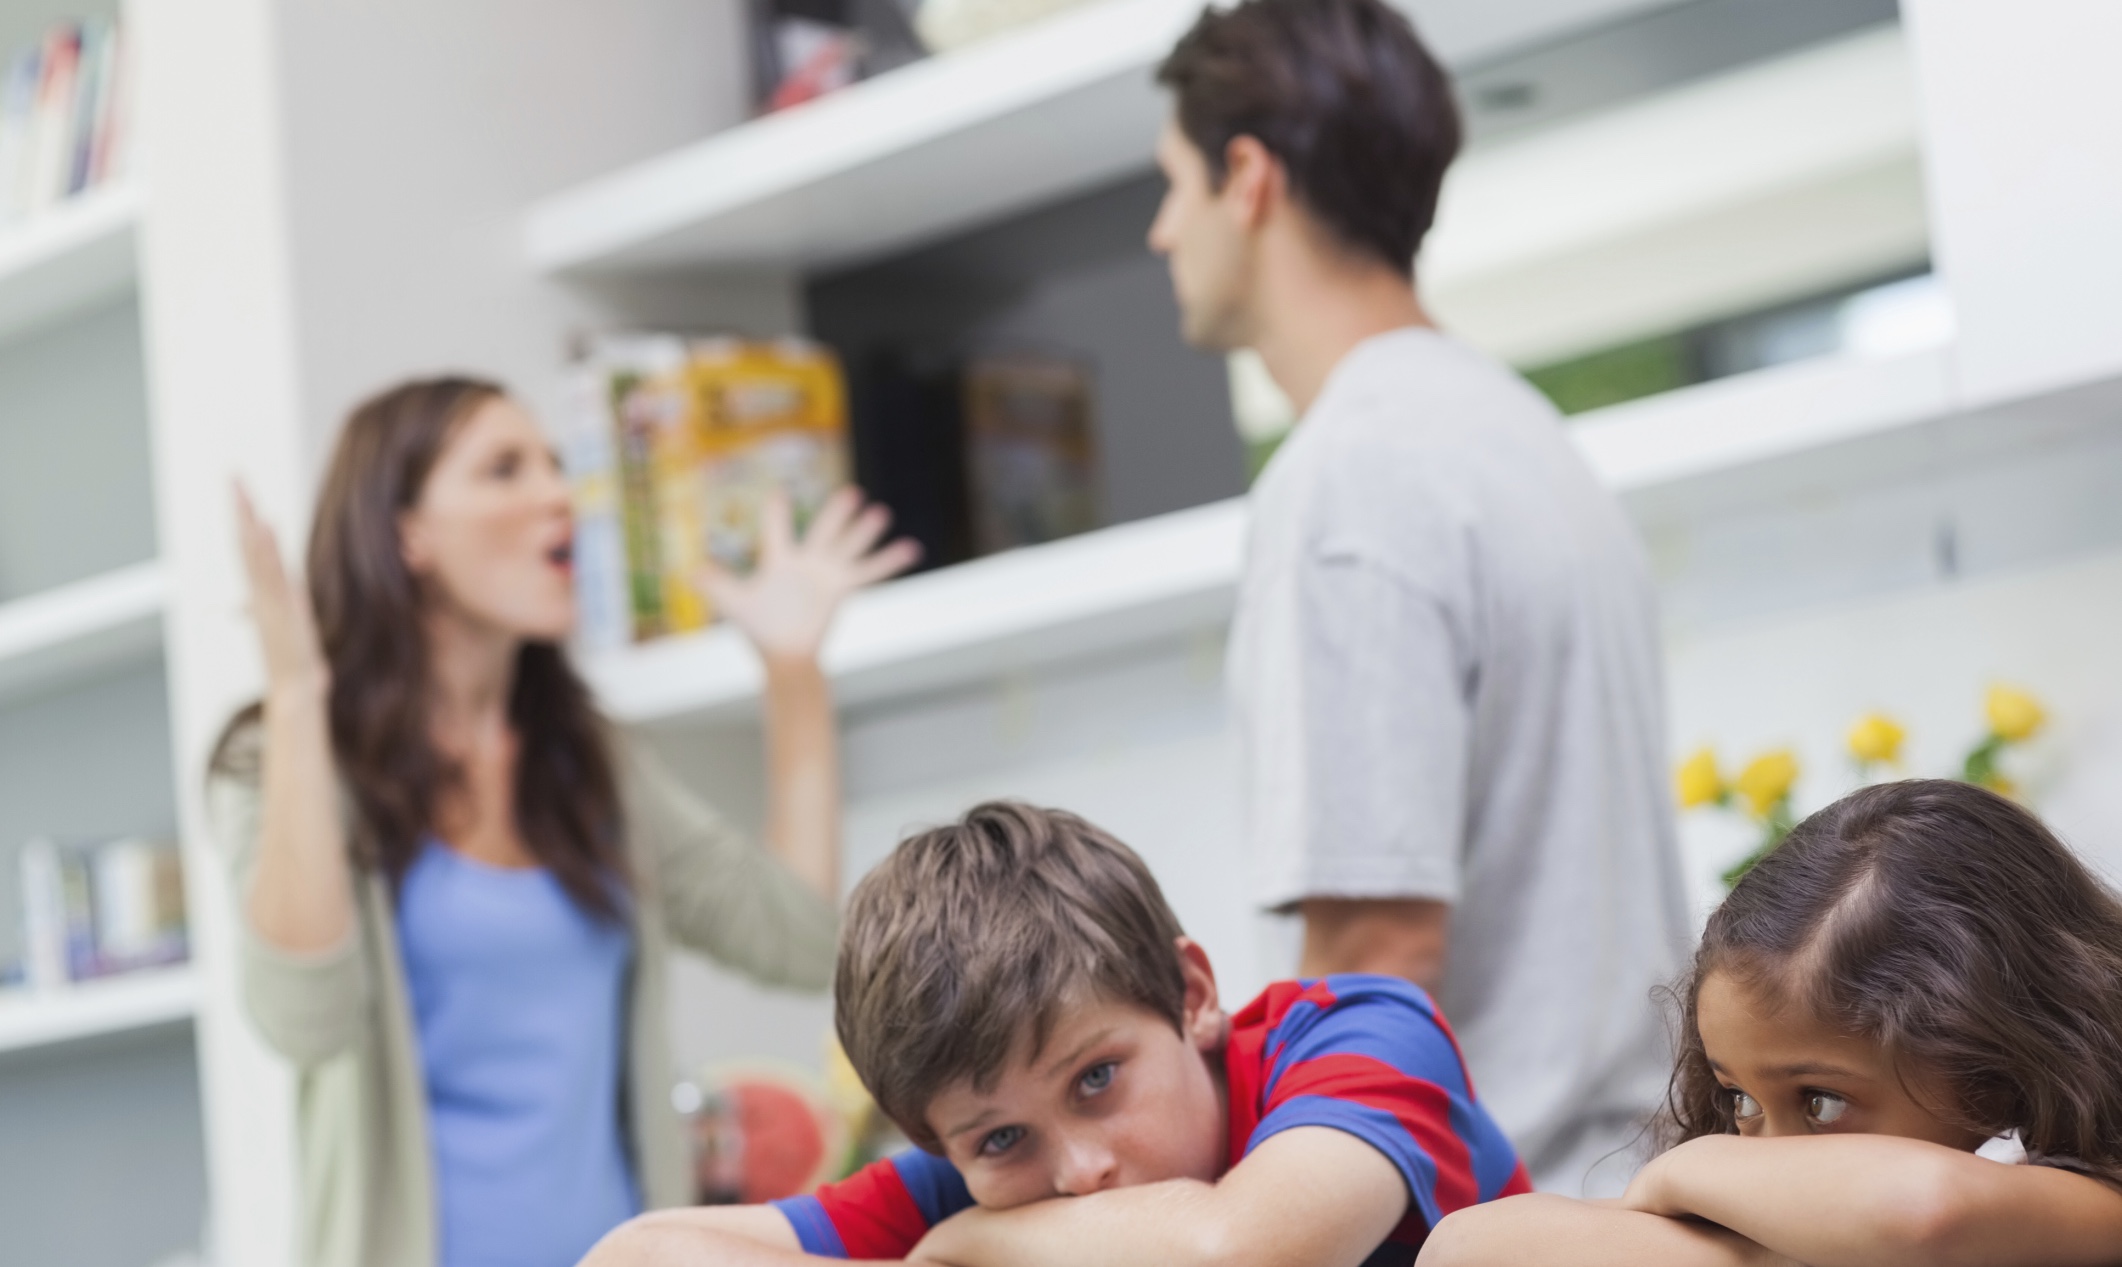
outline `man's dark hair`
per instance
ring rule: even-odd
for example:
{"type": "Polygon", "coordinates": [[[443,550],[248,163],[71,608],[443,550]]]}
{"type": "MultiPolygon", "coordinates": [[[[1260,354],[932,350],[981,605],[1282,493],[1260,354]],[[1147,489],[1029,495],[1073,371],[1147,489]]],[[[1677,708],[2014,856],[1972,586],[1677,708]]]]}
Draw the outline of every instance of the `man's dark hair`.
{"type": "Polygon", "coordinates": [[[1206,159],[1217,187],[1225,180],[1228,145],[1239,136],[1253,136],[1284,165],[1291,194],[1345,246],[1407,274],[1433,219],[1444,174],[1461,146],[1462,124],[1447,76],[1400,13],[1381,0],[1245,0],[1230,9],[1208,8],[1160,66],[1156,79],[1175,93],[1179,128],[1206,159]]]}
{"type": "Polygon", "coordinates": [[[1065,1008],[1095,1001],[1136,1006],[1180,1027],[1186,990],[1176,943],[1182,929],[1145,864],[1126,845],[1075,815],[1006,801],[974,806],[959,822],[916,834],[862,880],[850,901],[839,947],[834,991],[837,1033],[851,1063],[882,1109],[915,1143],[934,1151],[940,1142],[924,1115],[935,1096],[961,1081],[990,1089],[1011,1058],[1040,1052],[1065,1008]]]}

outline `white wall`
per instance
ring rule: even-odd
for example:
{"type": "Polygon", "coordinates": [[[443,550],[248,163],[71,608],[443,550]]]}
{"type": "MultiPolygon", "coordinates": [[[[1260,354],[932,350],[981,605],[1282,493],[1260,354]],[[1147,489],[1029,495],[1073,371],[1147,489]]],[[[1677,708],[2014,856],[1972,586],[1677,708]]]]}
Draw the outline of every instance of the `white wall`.
{"type": "MultiPolygon", "coordinates": [[[[1860,713],[1879,708],[1909,728],[1905,773],[1912,776],[1950,775],[1983,732],[1982,696],[1991,683],[2008,682],[2032,689],[2051,706],[2051,731],[2009,760],[2032,805],[2113,879],[2122,883],[2122,647],[2122,551],[2108,551],[2029,570],[1927,585],[1879,598],[1767,618],[1675,640],[1669,648],[1675,753],[1713,741],[1730,762],[1779,745],[1797,748],[1806,773],[1795,800],[1801,812],[1818,808],[1854,785],[1843,740],[1848,726],[1860,713]]],[[[1716,898],[1714,875],[1730,861],[1737,834],[1714,814],[1691,815],[1684,829],[1698,902],[1716,898]]]]}

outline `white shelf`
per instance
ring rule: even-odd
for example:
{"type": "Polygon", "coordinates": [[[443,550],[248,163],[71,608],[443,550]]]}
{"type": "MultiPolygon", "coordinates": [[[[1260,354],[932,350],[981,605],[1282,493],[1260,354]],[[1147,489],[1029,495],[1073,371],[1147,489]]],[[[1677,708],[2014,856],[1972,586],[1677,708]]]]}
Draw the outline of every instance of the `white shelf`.
{"type": "MultiPolygon", "coordinates": [[[[863,703],[980,679],[1214,625],[1227,618],[1241,554],[1244,526],[1243,500],[1238,498],[922,574],[861,593],[844,610],[823,655],[841,704],[863,703]]],[[[627,723],[710,718],[752,708],[762,681],[757,661],[734,630],[721,627],[589,658],[584,668],[608,713],[627,723]]]]}
{"type": "Polygon", "coordinates": [[[1953,411],[1951,348],[1941,346],[1888,357],[1835,356],[1803,361],[1704,384],[1588,413],[1573,421],[1570,432],[1597,475],[1617,492],[1637,491],[1941,418],[1953,411]]]}
{"type": "MultiPolygon", "coordinates": [[[[532,265],[547,274],[620,274],[675,267],[789,266],[818,270],[883,256],[1149,169],[1167,105],[1151,74],[1201,8],[1203,0],[1103,0],[979,44],[927,59],[814,101],[749,123],[554,195],[529,209],[523,236],[532,265]]],[[[1402,0],[1441,59],[1458,64],[1651,7],[1659,0],[1551,0],[1538,6],[1442,4],[1402,0]]]]}
{"type": "Polygon", "coordinates": [[[161,619],[166,601],[166,578],[160,563],[147,562],[0,605],[0,702],[72,682],[110,667],[147,658],[162,644],[161,619]]]}
{"type": "Polygon", "coordinates": [[[757,120],[543,201],[529,214],[525,236],[533,265],[547,272],[622,272],[675,265],[798,264],[817,268],[875,256],[1120,177],[1150,163],[1162,105],[1148,72],[1200,8],[1200,0],[1108,0],[959,52],[933,57],[796,108],[757,120]]]}
{"type": "Polygon", "coordinates": [[[0,230],[0,340],[14,338],[133,288],[136,275],[135,234],[141,203],[136,187],[120,184],[82,194],[23,223],[0,230]]]}
{"type": "Polygon", "coordinates": [[[188,1020],[197,1012],[198,984],[194,970],[187,965],[139,972],[76,984],[55,990],[0,992],[0,1053],[43,1047],[188,1020]]]}
{"type": "MultiPolygon", "coordinates": [[[[967,563],[878,587],[849,602],[823,656],[842,705],[857,705],[985,680],[1046,664],[1221,626],[1230,613],[1241,566],[1245,528],[1244,500],[1234,499],[967,563]]],[[[1826,358],[1739,376],[1584,415],[1571,423],[1571,435],[1600,479],[1619,492],[1644,490],[1950,416],[1949,349],[1940,347],[1888,358],[1826,358]]],[[[626,723],[711,721],[755,709],[762,673],[738,633],[725,627],[586,658],[584,670],[608,713],[626,723]]]]}

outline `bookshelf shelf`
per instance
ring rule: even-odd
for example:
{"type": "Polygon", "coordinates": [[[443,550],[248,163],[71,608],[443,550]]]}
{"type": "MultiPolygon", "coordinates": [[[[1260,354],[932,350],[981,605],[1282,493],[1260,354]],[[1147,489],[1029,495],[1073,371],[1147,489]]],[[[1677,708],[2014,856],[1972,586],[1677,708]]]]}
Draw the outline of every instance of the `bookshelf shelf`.
{"type": "Polygon", "coordinates": [[[533,265],[546,273],[621,273],[674,266],[795,265],[818,268],[875,257],[1126,175],[1149,164],[1162,107],[1148,71],[1199,9],[1201,0],[1106,0],[968,49],[927,59],[799,107],[762,118],[543,200],[526,217],[525,240],[533,265]]]}
{"type": "MultiPolygon", "coordinates": [[[[929,573],[865,592],[850,602],[825,651],[841,704],[854,706],[974,682],[1051,663],[1221,626],[1230,613],[1241,566],[1246,511],[1240,498],[1126,524],[929,573]]],[[[1826,358],[1749,374],[1583,415],[1570,431],[1599,477],[1620,492],[1644,490],[1940,419],[1952,413],[1948,383],[1949,349],[1940,347],[1887,359],[1826,358]]],[[[626,723],[712,722],[755,709],[762,678],[756,661],[734,629],[718,629],[588,657],[584,669],[608,713],[626,723]]]]}
{"type": "Polygon", "coordinates": [[[49,991],[0,993],[0,1053],[16,1052],[183,1021],[195,1015],[199,990],[195,971],[188,965],[115,976],[49,991]]]}
{"type": "MultiPolygon", "coordinates": [[[[1181,511],[938,570],[864,592],[849,603],[824,651],[842,705],[855,705],[930,690],[1218,624],[1227,616],[1240,557],[1244,519],[1242,498],[1181,511]]],[[[707,719],[752,708],[761,683],[760,667],[735,630],[720,628],[589,658],[584,668],[607,711],[628,722],[707,719]]]]}
{"type": "Polygon", "coordinates": [[[21,337],[57,319],[131,289],[136,275],[135,232],[142,204],[137,187],[120,184],[86,193],[19,225],[0,231],[0,341],[21,337]]]}
{"type": "Polygon", "coordinates": [[[161,619],[168,589],[162,565],[150,561],[0,605],[0,702],[72,681],[109,667],[149,657],[161,643],[161,619]]]}

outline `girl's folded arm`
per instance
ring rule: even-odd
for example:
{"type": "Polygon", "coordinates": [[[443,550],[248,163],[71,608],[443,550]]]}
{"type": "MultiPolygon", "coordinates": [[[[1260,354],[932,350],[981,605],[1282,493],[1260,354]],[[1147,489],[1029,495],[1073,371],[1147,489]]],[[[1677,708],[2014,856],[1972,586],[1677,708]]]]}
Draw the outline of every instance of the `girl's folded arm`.
{"type": "Polygon", "coordinates": [[[1624,1204],[1644,1212],[1709,1220],[1796,1260],[1823,1267],[2122,1267],[2122,1192],[2087,1176],[2048,1167],[2006,1165],[1922,1140],[1852,1134],[1759,1139],[1714,1136],[1693,1140],[1656,1159],[1633,1183],[1624,1204]]]}
{"type": "Polygon", "coordinates": [[[1433,1230],[1418,1259],[1418,1267],[1797,1267],[1736,1233],[1695,1220],[1670,1218],[1624,1209],[1615,1204],[1580,1201],[1549,1194],[1530,1194],[1465,1208],[1446,1217],[1433,1230]]]}

